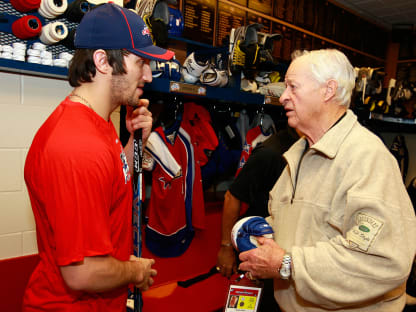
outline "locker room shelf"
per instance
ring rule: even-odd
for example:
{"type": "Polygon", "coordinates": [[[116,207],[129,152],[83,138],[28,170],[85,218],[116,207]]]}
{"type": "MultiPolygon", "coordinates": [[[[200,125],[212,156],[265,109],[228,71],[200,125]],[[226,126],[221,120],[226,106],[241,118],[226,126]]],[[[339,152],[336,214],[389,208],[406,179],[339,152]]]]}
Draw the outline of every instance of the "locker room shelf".
{"type": "Polygon", "coordinates": [[[416,119],[410,119],[397,117],[387,116],[377,113],[370,112],[369,117],[367,123],[371,125],[379,131],[382,132],[399,132],[412,133],[416,133],[416,119]]]}
{"type": "MultiPolygon", "coordinates": [[[[279,105],[277,98],[268,97],[239,90],[240,80],[231,82],[232,87],[220,88],[203,85],[202,86],[206,93],[198,95],[193,94],[191,95],[209,100],[215,100],[227,102],[235,102],[247,104],[264,104],[279,105]]],[[[68,69],[60,67],[43,65],[0,58],[0,71],[35,76],[67,80],[68,69]]],[[[31,12],[25,13],[19,12],[14,9],[8,0],[0,0],[0,6],[3,11],[0,15],[0,35],[3,35],[3,41],[0,41],[1,44],[8,45],[14,42],[21,42],[27,44],[28,47],[40,40],[37,38],[26,40],[21,40],[13,36],[11,27],[12,23],[20,17],[28,14],[37,16],[41,21],[42,25],[47,24],[50,20],[43,18],[36,10],[31,12]]],[[[171,40],[184,42],[189,50],[200,50],[200,53],[216,54],[217,53],[226,53],[227,49],[223,47],[220,48],[197,42],[180,37],[170,37],[171,40]]],[[[179,93],[181,92],[173,92],[170,88],[170,80],[157,78],[159,79],[153,79],[151,84],[145,85],[145,92],[179,93]]],[[[54,52],[55,57],[60,52],[74,52],[59,44],[48,46],[48,51],[54,52]]],[[[60,16],[53,20],[66,22],[68,29],[76,28],[77,24],[67,21],[64,16],[60,16]]],[[[67,0],[70,3],[75,0],[67,0]]]]}
{"type": "Polygon", "coordinates": [[[182,94],[190,96],[194,96],[199,98],[203,98],[217,100],[225,102],[234,102],[250,104],[265,104],[265,96],[260,94],[245,92],[241,91],[234,87],[221,88],[206,86],[208,85],[191,85],[183,83],[178,84],[191,86],[193,87],[197,86],[206,89],[205,94],[200,95],[193,93],[184,92],[178,91],[171,91],[170,84],[171,86],[171,81],[168,79],[159,78],[153,80],[151,84],[146,85],[144,89],[145,91],[154,92],[158,92],[175,94],[182,94]]]}
{"type": "Polygon", "coordinates": [[[22,74],[33,75],[41,77],[45,77],[54,78],[65,80],[67,79],[67,68],[37,64],[5,59],[0,59],[0,71],[10,72],[22,74]]]}
{"type": "MultiPolygon", "coordinates": [[[[12,60],[0,59],[0,71],[44,77],[55,78],[63,80],[67,80],[67,68],[28,63],[12,60]]],[[[271,104],[276,103],[276,98],[271,98],[263,96],[264,95],[240,91],[233,88],[219,88],[202,85],[200,86],[206,89],[206,95],[200,95],[190,94],[193,96],[222,101],[227,102],[234,102],[250,104],[269,104],[268,99],[272,100],[271,104]]],[[[170,92],[170,80],[168,79],[158,78],[153,80],[151,84],[146,84],[144,90],[148,92],[155,92],[185,94],[180,92],[170,92]]]]}
{"type": "Polygon", "coordinates": [[[385,122],[402,124],[411,125],[416,125],[416,119],[411,119],[396,117],[387,116],[380,114],[371,112],[370,115],[370,119],[374,119],[383,121],[385,122]]]}

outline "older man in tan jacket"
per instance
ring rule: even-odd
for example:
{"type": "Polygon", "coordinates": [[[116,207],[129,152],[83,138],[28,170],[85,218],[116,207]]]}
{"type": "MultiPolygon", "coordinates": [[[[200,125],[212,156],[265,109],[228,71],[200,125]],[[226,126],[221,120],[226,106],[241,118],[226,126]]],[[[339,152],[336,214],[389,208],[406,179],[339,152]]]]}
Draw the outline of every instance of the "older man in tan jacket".
{"type": "Polygon", "coordinates": [[[286,111],[289,125],[305,135],[284,154],[287,166],[270,193],[269,206],[269,220],[275,231],[275,240],[259,238],[260,247],[240,254],[241,263],[240,268],[255,278],[275,278],[275,297],[283,311],[368,311],[387,312],[402,311],[405,304],[405,285],[415,253],[416,220],[413,208],[403,183],[397,162],[377,136],[361,126],[353,112],[348,109],[355,77],[353,68],[344,54],[336,50],[320,50],[308,52],[296,52],[285,77],[286,89],[280,99],[286,111]]]}

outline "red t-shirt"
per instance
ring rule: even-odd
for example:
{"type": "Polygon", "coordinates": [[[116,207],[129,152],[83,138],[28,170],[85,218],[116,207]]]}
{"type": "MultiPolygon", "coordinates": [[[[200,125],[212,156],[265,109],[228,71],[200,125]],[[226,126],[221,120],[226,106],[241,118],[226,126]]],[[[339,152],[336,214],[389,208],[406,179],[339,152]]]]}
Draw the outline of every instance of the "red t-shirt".
{"type": "Polygon", "coordinates": [[[123,261],[128,260],[132,249],[132,193],[130,176],[126,158],[120,141],[112,123],[106,121],[83,104],[70,101],[67,97],[55,110],[41,127],[35,136],[27,156],[25,167],[25,178],[36,222],[37,239],[40,262],[34,271],[28,283],[24,297],[23,311],[125,311],[127,295],[127,287],[99,294],[72,291],[66,285],[60,273],[59,267],[80,261],[89,256],[108,255],[123,261]]]}

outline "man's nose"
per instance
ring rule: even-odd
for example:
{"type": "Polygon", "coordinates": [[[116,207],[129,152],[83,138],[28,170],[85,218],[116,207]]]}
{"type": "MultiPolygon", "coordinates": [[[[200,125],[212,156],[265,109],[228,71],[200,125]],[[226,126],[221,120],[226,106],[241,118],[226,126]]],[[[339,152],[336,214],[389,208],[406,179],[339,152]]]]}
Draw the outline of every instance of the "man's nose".
{"type": "Polygon", "coordinates": [[[152,73],[149,63],[148,65],[147,63],[143,65],[143,77],[144,81],[149,83],[151,82],[153,77],[152,78],[152,73]]]}
{"type": "Polygon", "coordinates": [[[283,105],[285,104],[285,100],[289,99],[288,98],[287,93],[287,87],[282,94],[279,99],[279,102],[283,105]]]}

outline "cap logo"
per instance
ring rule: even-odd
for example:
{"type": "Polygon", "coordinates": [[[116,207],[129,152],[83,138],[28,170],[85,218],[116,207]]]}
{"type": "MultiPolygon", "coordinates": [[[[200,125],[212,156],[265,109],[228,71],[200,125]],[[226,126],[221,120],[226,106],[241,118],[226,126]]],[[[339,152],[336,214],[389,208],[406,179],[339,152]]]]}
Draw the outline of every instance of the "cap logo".
{"type": "Polygon", "coordinates": [[[156,46],[152,44],[151,33],[151,29],[145,25],[145,23],[141,17],[128,9],[109,2],[97,7],[85,14],[77,29],[75,36],[74,44],[76,48],[84,48],[97,49],[101,48],[112,49],[125,49],[139,56],[154,60],[164,61],[173,58],[174,52],[156,46]]]}
{"type": "Polygon", "coordinates": [[[150,37],[150,33],[149,29],[145,26],[142,31],[142,35],[144,36],[145,35],[149,35],[150,37]]]}

